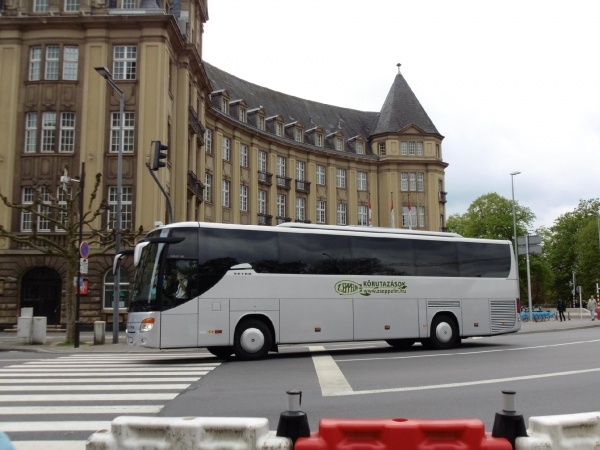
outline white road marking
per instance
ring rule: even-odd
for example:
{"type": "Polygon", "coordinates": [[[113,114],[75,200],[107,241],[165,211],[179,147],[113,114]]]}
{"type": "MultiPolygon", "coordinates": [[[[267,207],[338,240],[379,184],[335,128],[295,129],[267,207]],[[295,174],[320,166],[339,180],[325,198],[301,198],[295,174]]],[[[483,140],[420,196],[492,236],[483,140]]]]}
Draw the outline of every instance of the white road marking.
{"type": "MultiPolygon", "coordinates": [[[[346,393],[352,393],[352,389],[348,382],[341,371],[338,366],[330,355],[315,355],[312,358],[320,384],[323,397],[324,396],[331,396],[346,393]]],[[[325,347],[319,346],[309,346],[309,351],[323,351],[325,347]]]]}
{"type": "Polygon", "coordinates": [[[65,389],[65,386],[57,385],[33,385],[35,386],[27,385],[20,386],[17,381],[16,385],[8,386],[0,386],[0,392],[20,392],[43,391],[59,391],[64,392],[65,390],[72,391],[127,391],[150,390],[186,390],[191,384],[142,384],[129,384],[107,385],[71,385],[65,389]]]}
{"type": "Polygon", "coordinates": [[[81,376],[74,378],[44,379],[46,375],[40,375],[41,378],[26,378],[16,379],[12,377],[5,379],[0,378],[0,385],[6,384],[15,385],[34,384],[38,385],[55,384],[62,384],[77,385],[73,383],[87,384],[130,383],[155,382],[194,382],[199,379],[196,377],[156,377],[152,378],[134,377],[125,377],[119,378],[115,377],[97,378],[81,378],[81,376]]]}
{"type": "Polygon", "coordinates": [[[173,393],[147,393],[101,394],[60,394],[8,395],[4,395],[0,396],[0,402],[39,402],[50,401],[59,402],[80,401],[84,402],[99,401],[146,401],[171,400],[177,396],[179,392],[173,393]]]}
{"type": "MultiPolygon", "coordinates": [[[[535,350],[564,346],[600,342],[600,338],[595,340],[579,341],[526,347],[473,351],[469,352],[441,353],[419,355],[413,355],[347,359],[341,359],[336,362],[330,355],[313,355],[313,360],[323,396],[343,396],[360,395],[442,389],[528,380],[533,380],[559,376],[566,376],[596,372],[600,372],[600,368],[586,369],[552,373],[472,381],[434,385],[401,387],[395,388],[354,391],[339,368],[338,363],[357,362],[367,362],[381,360],[413,359],[439,357],[448,357],[512,351],[535,350]]],[[[308,348],[312,352],[322,352],[327,350],[322,346],[312,346],[308,348]]]]}
{"type": "Polygon", "coordinates": [[[32,415],[67,414],[153,414],[157,413],[162,409],[164,405],[114,405],[68,406],[18,406],[0,407],[0,415],[32,415]]]}
{"type": "Polygon", "coordinates": [[[126,371],[88,371],[84,369],[76,372],[72,370],[65,374],[64,372],[57,369],[52,371],[52,373],[45,371],[42,373],[32,370],[16,370],[9,373],[5,372],[0,372],[0,378],[7,378],[14,379],[15,375],[18,375],[32,377],[38,377],[39,381],[49,377],[73,377],[72,381],[80,380],[84,376],[132,376],[139,377],[140,375],[151,376],[174,376],[183,375],[192,376],[194,375],[199,377],[207,374],[207,371],[189,372],[182,373],[181,371],[176,371],[172,367],[169,371],[164,372],[155,370],[149,371],[145,371],[142,373],[135,371],[126,372],[126,371]]]}
{"type": "Polygon", "coordinates": [[[41,449],[48,450],[79,450],[84,449],[86,445],[86,441],[60,441],[13,441],[12,443],[16,450],[37,450],[41,449]]]}
{"type": "Polygon", "coordinates": [[[397,388],[344,392],[340,392],[332,395],[338,396],[351,395],[377,394],[382,393],[401,392],[442,389],[490,384],[502,383],[526,380],[536,380],[546,378],[561,376],[569,376],[588,373],[600,372],[600,368],[589,369],[550,373],[533,375],[521,376],[465,382],[451,383],[437,385],[419,386],[397,388]]]}
{"type": "Polygon", "coordinates": [[[94,432],[104,429],[110,429],[111,423],[110,421],[50,421],[46,422],[38,421],[29,421],[25,422],[0,422],[0,429],[7,433],[14,432],[27,432],[32,431],[36,432],[45,431],[90,431],[94,432]]]}

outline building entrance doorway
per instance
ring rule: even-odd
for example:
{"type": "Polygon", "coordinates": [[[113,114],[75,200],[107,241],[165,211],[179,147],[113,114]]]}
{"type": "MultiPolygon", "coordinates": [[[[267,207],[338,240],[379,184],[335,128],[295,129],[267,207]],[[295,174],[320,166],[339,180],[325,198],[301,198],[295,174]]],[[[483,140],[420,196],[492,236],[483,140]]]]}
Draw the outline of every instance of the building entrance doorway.
{"type": "Polygon", "coordinates": [[[39,267],[29,271],[23,276],[21,284],[21,308],[33,308],[33,315],[37,317],[42,316],[47,317],[47,325],[56,325],[60,324],[61,299],[61,277],[55,270],[44,267],[39,267]]]}

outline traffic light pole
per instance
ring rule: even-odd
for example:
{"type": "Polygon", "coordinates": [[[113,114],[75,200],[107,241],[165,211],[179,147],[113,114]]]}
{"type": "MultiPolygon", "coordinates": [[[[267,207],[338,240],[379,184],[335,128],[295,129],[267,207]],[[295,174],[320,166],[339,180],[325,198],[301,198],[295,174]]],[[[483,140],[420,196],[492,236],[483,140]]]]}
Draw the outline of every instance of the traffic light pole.
{"type": "Polygon", "coordinates": [[[155,175],[154,171],[149,163],[146,163],[146,167],[148,168],[150,173],[164,195],[166,199],[168,207],[168,223],[172,223],[173,221],[173,209],[171,200],[169,195],[164,188],[161,183],[157,176],[155,175]]]}

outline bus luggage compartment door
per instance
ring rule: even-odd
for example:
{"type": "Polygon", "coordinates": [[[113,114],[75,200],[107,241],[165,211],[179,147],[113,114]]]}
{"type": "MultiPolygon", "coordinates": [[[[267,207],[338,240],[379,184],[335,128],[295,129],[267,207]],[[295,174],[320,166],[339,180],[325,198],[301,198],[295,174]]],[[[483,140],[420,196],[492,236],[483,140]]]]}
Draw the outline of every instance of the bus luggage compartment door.
{"type": "Polygon", "coordinates": [[[198,328],[198,319],[197,302],[193,301],[189,301],[181,305],[161,313],[161,343],[160,348],[174,348],[197,347],[198,343],[197,332],[198,328]]]}

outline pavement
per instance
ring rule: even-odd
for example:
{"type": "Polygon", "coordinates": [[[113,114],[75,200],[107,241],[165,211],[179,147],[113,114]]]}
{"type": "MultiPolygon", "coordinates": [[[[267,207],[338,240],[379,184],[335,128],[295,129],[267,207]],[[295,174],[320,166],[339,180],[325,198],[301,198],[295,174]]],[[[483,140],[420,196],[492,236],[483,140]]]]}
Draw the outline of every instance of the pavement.
{"type": "MultiPolygon", "coordinates": [[[[131,346],[126,343],[125,332],[119,332],[117,343],[113,343],[113,336],[112,331],[107,331],[105,337],[105,343],[94,345],[94,333],[85,331],[80,333],[80,340],[79,347],[75,348],[73,344],[66,344],[66,333],[62,331],[48,331],[46,337],[46,342],[42,344],[29,344],[22,338],[18,337],[16,331],[1,331],[0,336],[0,351],[24,351],[58,353],[135,353],[156,352],[161,350],[131,346]]],[[[536,322],[522,322],[519,333],[524,334],[529,333],[561,331],[574,329],[596,327],[600,328],[600,320],[591,321],[588,310],[581,311],[577,308],[572,308],[567,311],[568,320],[564,321],[553,320],[536,322]]],[[[177,351],[196,351],[193,349],[177,349],[177,351]]],[[[167,352],[172,350],[162,350],[167,352]]]]}

